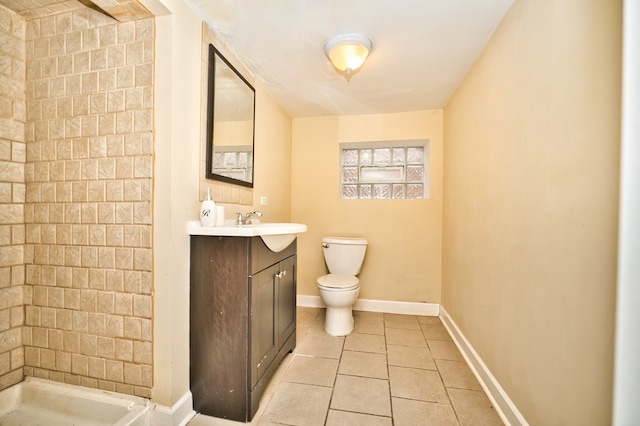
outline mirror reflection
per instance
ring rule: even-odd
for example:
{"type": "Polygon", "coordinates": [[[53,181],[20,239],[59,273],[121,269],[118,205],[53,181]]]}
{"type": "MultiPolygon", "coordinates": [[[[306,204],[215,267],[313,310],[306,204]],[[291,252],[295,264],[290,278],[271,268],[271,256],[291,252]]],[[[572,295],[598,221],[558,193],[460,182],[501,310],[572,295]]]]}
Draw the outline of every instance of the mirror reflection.
{"type": "Polygon", "coordinates": [[[255,90],[221,54],[214,46],[209,44],[209,77],[207,123],[207,178],[236,184],[253,188],[255,90]]]}

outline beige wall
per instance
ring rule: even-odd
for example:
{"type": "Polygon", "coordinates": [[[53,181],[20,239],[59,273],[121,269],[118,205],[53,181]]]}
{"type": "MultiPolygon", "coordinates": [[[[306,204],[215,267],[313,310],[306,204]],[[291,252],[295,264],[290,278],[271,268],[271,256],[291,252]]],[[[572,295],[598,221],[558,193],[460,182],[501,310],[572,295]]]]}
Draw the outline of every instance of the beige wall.
{"type": "MultiPolygon", "coordinates": [[[[213,30],[205,24],[203,30],[201,77],[201,104],[200,183],[200,201],[206,197],[206,188],[210,188],[212,197],[216,203],[225,206],[226,219],[235,219],[235,212],[245,213],[249,211],[258,210],[263,213],[262,220],[270,222],[289,221],[290,215],[291,191],[290,187],[291,165],[291,119],[273,99],[264,91],[234,54],[218,38],[213,30]],[[206,163],[206,140],[208,76],[208,49],[211,42],[220,52],[256,90],[255,112],[254,187],[250,188],[205,179],[206,163]],[[267,205],[260,205],[260,196],[267,197],[267,205]]],[[[232,145],[231,141],[226,145],[232,145]]]]}
{"type": "Polygon", "coordinates": [[[24,44],[25,22],[14,13],[0,6],[0,91],[0,390],[21,381],[23,377],[24,353],[22,342],[22,327],[24,323],[23,295],[24,291],[24,248],[25,236],[24,213],[25,192],[24,171],[26,156],[26,146],[24,142],[25,98],[25,59],[24,44]]]}
{"type": "Polygon", "coordinates": [[[293,120],[292,199],[292,221],[308,224],[308,231],[298,237],[298,293],[304,295],[319,295],[316,285],[316,278],[326,273],[320,238],[331,235],[367,238],[369,244],[360,278],[361,284],[360,299],[439,303],[441,287],[441,239],[443,114],[440,110],[380,115],[300,118],[293,120]],[[339,195],[339,143],[350,142],[411,139],[430,139],[430,198],[423,200],[342,200],[339,195]]]}
{"type": "Polygon", "coordinates": [[[256,149],[255,184],[253,190],[208,180],[204,176],[205,150],[206,76],[207,42],[216,40],[216,36],[182,0],[161,0],[167,12],[156,19],[157,31],[155,113],[154,220],[154,384],[152,391],[152,400],[169,408],[179,401],[189,389],[189,237],[185,230],[187,221],[198,220],[199,205],[209,185],[214,201],[226,207],[227,219],[233,218],[233,213],[261,210],[266,221],[288,221],[290,217],[291,120],[251,77],[239,61],[217,41],[216,46],[256,88],[256,149]],[[268,196],[268,206],[259,205],[259,196],[268,196]]]}
{"type": "Polygon", "coordinates": [[[531,425],[603,425],[611,422],[612,362],[615,300],[620,100],[621,2],[545,1],[517,1],[445,109],[445,181],[443,267],[443,306],[531,425]]]}

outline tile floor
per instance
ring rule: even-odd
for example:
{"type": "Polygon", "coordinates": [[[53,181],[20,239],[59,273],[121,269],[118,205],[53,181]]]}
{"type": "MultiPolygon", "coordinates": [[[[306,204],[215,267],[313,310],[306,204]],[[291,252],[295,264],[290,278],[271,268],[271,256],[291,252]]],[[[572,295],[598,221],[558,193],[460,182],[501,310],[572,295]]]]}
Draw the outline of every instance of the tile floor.
{"type": "MultiPolygon", "coordinates": [[[[326,426],[377,425],[383,426],[450,425],[502,425],[501,420],[445,329],[438,317],[375,313],[354,311],[355,325],[353,333],[345,337],[332,337],[323,331],[324,309],[298,308],[296,350],[284,359],[261,400],[260,408],[250,425],[277,425],[326,426]]],[[[243,424],[197,414],[188,426],[222,426],[243,424]]]]}

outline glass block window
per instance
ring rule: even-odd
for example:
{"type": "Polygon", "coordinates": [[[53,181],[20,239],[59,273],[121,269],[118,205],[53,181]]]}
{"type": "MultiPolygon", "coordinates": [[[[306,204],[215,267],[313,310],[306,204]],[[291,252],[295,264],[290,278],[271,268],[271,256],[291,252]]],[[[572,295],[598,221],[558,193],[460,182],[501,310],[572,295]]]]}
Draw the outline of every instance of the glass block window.
{"type": "Polygon", "coordinates": [[[251,147],[231,147],[225,148],[215,148],[213,156],[213,173],[241,180],[250,180],[253,172],[251,165],[253,165],[251,147]]]}
{"type": "Polygon", "coordinates": [[[340,181],[340,193],[342,199],[423,199],[428,198],[428,140],[414,140],[410,141],[396,141],[370,142],[341,144],[340,181]]]}

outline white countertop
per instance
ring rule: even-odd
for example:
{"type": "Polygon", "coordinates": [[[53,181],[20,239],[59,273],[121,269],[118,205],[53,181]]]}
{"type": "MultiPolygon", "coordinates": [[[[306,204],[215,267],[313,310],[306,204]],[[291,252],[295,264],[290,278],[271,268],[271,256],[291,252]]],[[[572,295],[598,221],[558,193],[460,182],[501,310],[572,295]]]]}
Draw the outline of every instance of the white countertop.
{"type": "Polygon", "coordinates": [[[269,235],[273,235],[296,234],[306,232],[308,227],[305,224],[293,223],[260,223],[248,225],[233,225],[225,224],[225,226],[215,227],[202,227],[199,221],[189,221],[187,225],[187,230],[189,235],[215,236],[234,236],[247,237],[269,235]]]}

